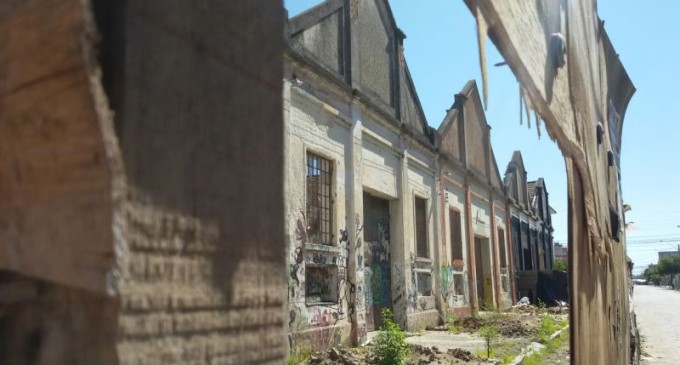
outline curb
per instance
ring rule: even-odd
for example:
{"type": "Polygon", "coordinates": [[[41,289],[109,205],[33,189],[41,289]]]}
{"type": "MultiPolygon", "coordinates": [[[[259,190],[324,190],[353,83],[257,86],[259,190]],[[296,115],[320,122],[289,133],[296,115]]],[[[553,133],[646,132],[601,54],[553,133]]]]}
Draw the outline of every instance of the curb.
{"type": "MultiPolygon", "coordinates": [[[[526,357],[540,350],[545,347],[535,342],[533,342],[523,349],[519,355],[515,357],[513,361],[508,364],[511,365],[519,365],[524,359],[526,357]]],[[[568,323],[566,326],[550,335],[548,339],[551,340],[560,335],[570,327],[568,323]]]]}

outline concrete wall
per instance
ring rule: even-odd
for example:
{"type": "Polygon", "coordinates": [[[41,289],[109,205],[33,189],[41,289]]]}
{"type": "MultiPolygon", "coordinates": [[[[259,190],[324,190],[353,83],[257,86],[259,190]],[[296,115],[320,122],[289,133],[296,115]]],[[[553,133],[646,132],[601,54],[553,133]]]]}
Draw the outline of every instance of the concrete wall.
{"type": "Polygon", "coordinates": [[[0,284],[4,295],[0,304],[10,310],[0,318],[0,357],[9,364],[208,364],[282,364],[287,356],[284,329],[284,246],[283,211],[283,132],[281,100],[283,7],[280,1],[250,2],[136,2],[19,2],[4,6],[0,12],[3,55],[0,65],[2,101],[0,118],[2,158],[0,192],[14,196],[1,209],[0,270],[0,284]],[[95,39],[101,39],[98,54],[91,47],[95,39]],[[22,180],[4,179],[11,171],[22,180]]]}
{"type": "Polygon", "coordinates": [[[434,156],[430,147],[421,147],[419,142],[405,135],[380,113],[355,99],[305,65],[288,59],[284,97],[284,115],[286,122],[286,208],[289,305],[289,327],[294,345],[322,348],[340,343],[364,341],[366,315],[371,315],[371,304],[368,300],[363,260],[367,242],[363,242],[363,194],[367,193],[388,201],[390,213],[390,259],[392,308],[398,322],[410,329],[420,329],[439,323],[435,283],[437,273],[432,266],[436,257],[438,197],[434,166],[434,156]],[[305,241],[305,155],[309,151],[334,161],[333,184],[333,222],[335,239],[332,245],[317,245],[305,241]],[[320,305],[307,303],[305,292],[305,268],[312,262],[307,259],[317,253],[328,256],[326,262],[337,262],[339,277],[331,281],[339,283],[340,296],[337,303],[320,305]],[[416,259],[414,201],[416,196],[427,200],[427,217],[428,257],[416,259]],[[419,295],[417,288],[419,281],[416,272],[420,273],[421,289],[428,286],[428,295],[419,295]]]}
{"type": "Polygon", "coordinates": [[[103,71],[116,73],[110,89],[123,88],[120,97],[112,100],[129,189],[126,204],[128,255],[125,260],[120,292],[121,306],[118,349],[122,363],[154,364],[219,362],[229,364],[280,363],[286,353],[286,344],[282,335],[284,298],[283,222],[275,217],[283,217],[283,137],[281,90],[283,9],[278,2],[246,2],[225,4],[215,1],[193,4],[177,1],[169,4],[128,2],[124,4],[123,41],[124,66],[103,71]]]}

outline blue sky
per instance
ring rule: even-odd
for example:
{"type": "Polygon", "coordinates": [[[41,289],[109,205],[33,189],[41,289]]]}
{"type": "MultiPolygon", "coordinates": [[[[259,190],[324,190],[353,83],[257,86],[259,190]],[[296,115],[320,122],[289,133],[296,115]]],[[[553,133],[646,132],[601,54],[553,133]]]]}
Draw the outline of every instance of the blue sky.
{"type": "MultiPolygon", "coordinates": [[[[622,185],[624,201],[634,209],[627,213],[627,220],[634,223],[628,234],[628,253],[635,263],[637,271],[656,261],[658,250],[674,250],[680,242],[680,198],[675,192],[680,164],[674,149],[680,141],[680,126],[674,106],[678,105],[675,89],[680,83],[680,50],[675,36],[679,34],[676,17],[680,12],[680,0],[662,0],[655,2],[656,7],[644,2],[629,0],[598,1],[600,17],[605,21],[605,27],[630,76],[638,90],[629,106],[624,123],[622,149],[622,185]]],[[[404,45],[407,61],[429,124],[437,128],[456,95],[469,79],[480,79],[474,20],[462,0],[394,0],[390,2],[398,25],[407,35],[404,45]]],[[[551,205],[558,213],[553,217],[556,242],[567,242],[567,220],[566,177],[563,159],[557,147],[543,132],[540,141],[534,125],[528,130],[526,122],[520,126],[518,85],[516,79],[507,67],[492,67],[495,63],[503,60],[489,41],[487,46],[489,67],[489,100],[487,119],[492,128],[492,142],[501,176],[514,150],[521,150],[530,181],[542,177],[546,180],[551,205]]],[[[316,0],[284,0],[291,17],[320,2],[316,0]]]]}

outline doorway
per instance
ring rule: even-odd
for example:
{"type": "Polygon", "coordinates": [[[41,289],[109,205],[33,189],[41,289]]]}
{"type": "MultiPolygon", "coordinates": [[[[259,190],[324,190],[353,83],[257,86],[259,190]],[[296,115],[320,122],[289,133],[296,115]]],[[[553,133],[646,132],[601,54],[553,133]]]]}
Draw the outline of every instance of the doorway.
{"type": "Polygon", "coordinates": [[[389,201],[364,193],[363,198],[364,222],[363,232],[364,244],[364,288],[366,308],[366,323],[368,331],[373,331],[382,325],[381,311],[386,308],[391,308],[392,301],[391,297],[390,244],[390,228],[389,201]]]}
{"type": "Polygon", "coordinates": [[[492,261],[489,239],[485,237],[475,236],[474,238],[475,254],[475,268],[476,278],[477,302],[480,310],[483,309],[490,309],[494,308],[493,300],[492,261]]]}

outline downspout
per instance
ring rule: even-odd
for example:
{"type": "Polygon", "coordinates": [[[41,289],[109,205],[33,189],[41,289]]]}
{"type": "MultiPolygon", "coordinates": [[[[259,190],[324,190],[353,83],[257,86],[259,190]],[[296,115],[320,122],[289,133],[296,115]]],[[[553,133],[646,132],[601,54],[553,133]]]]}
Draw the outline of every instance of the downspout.
{"type": "Polygon", "coordinates": [[[500,279],[498,243],[498,238],[496,234],[497,230],[496,229],[495,200],[493,190],[492,188],[489,195],[491,210],[491,239],[493,250],[492,248],[493,275],[494,283],[496,308],[500,310],[500,292],[499,279],[500,279]]]}
{"type": "Polygon", "coordinates": [[[508,257],[509,262],[508,269],[508,277],[510,284],[512,303],[517,303],[516,286],[515,274],[514,255],[515,252],[514,243],[511,238],[512,238],[511,215],[511,208],[507,199],[506,202],[506,254],[508,257]]]}
{"type": "MultiPolygon", "coordinates": [[[[446,211],[448,202],[447,197],[446,186],[444,180],[444,170],[441,166],[441,154],[437,156],[438,165],[439,181],[438,185],[439,189],[440,211],[439,217],[440,221],[440,259],[439,263],[440,269],[440,276],[443,275],[441,269],[442,271],[443,266],[449,262],[447,252],[446,226],[446,211]]],[[[449,287],[445,290],[448,294],[445,298],[442,290],[442,302],[441,311],[445,317],[448,313],[448,296],[451,294],[447,292],[451,286],[450,280],[453,278],[448,278],[447,283],[449,287]]],[[[444,273],[448,276],[448,270],[444,273]]]]}
{"type": "Polygon", "coordinates": [[[471,198],[470,179],[468,175],[465,180],[466,198],[466,215],[468,246],[468,258],[470,294],[470,305],[473,312],[479,311],[478,302],[476,280],[476,266],[474,246],[474,236],[472,230],[472,222],[471,218],[472,214],[471,209],[471,198]]]}

